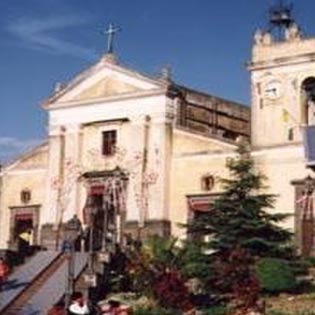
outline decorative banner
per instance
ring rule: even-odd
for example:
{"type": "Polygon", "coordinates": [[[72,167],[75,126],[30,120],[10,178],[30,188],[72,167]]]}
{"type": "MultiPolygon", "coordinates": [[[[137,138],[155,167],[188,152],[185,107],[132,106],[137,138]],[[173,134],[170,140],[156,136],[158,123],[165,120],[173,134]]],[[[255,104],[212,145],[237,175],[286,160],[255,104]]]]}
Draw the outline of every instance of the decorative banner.
{"type": "Polygon", "coordinates": [[[309,192],[305,191],[303,196],[295,202],[299,205],[300,210],[301,230],[301,242],[302,254],[305,258],[311,255],[314,249],[314,196],[314,192],[309,192]]]}
{"type": "Polygon", "coordinates": [[[15,220],[23,221],[32,220],[33,218],[33,214],[31,213],[19,213],[15,214],[15,220]]]}
{"type": "Polygon", "coordinates": [[[304,143],[305,157],[307,161],[306,164],[307,167],[314,166],[315,164],[315,125],[313,126],[308,126],[303,128],[303,137],[304,143]]]}
{"type": "Polygon", "coordinates": [[[191,211],[204,212],[210,212],[213,208],[214,203],[215,199],[219,196],[216,194],[214,195],[208,195],[200,196],[202,195],[196,196],[188,196],[188,201],[189,207],[191,211]]]}

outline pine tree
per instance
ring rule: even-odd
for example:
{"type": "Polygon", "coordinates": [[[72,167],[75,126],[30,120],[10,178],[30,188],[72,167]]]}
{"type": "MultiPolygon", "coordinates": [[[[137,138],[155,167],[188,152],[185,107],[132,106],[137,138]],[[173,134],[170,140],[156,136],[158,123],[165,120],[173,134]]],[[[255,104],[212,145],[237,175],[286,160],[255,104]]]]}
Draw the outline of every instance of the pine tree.
{"type": "Polygon", "coordinates": [[[205,235],[209,236],[210,240],[207,244],[209,248],[221,254],[230,252],[238,248],[246,249],[252,257],[268,257],[287,258],[292,254],[292,250],[289,245],[292,235],[288,230],[280,227],[280,223],[289,216],[283,213],[276,213],[272,210],[275,201],[276,195],[263,193],[265,177],[254,169],[254,162],[250,155],[249,146],[244,142],[239,144],[237,151],[238,156],[232,159],[227,162],[227,167],[230,173],[230,178],[221,179],[223,193],[216,201],[213,208],[207,217],[203,217],[201,222],[196,221],[188,228],[192,232],[201,232],[205,235]]]}
{"type": "Polygon", "coordinates": [[[277,195],[264,193],[264,187],[265,176],[256,171],[254,167],[254,162],[250,155],[249,145],[243,142],[238,147],[236,157],[228,161],[227,166],[230,173],[230,178],[221,179],[223,193],[216,201],[213,208],[206,217],[196,221],[188,227],[190,231],[209,236],[206,244],[213,252],[214,260],[211,267],[214,272],[211,282],[212,286],[221,293],[228,293],[237,309],[243,314],[247,314],[251,310],[257,310],[259,306],[260,292],[261,288],[253,267],[259,258],[265,257],[286,258],[293,258],[293,251],[290,245],[292,234],[280,226],[281,221],[285,220],[289,215],[281,213],[276,213],[272,209],[277,195]]]}

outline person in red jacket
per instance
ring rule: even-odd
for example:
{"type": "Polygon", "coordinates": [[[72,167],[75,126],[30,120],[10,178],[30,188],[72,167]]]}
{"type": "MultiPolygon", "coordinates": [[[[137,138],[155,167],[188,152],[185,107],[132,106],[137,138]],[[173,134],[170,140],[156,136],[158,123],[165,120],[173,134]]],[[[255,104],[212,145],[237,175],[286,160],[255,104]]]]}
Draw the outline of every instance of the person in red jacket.
{"type": "Polygon", "coordinates": [[[61,301],[57,303],[48,311],[47,315],[67,315],[67,311],[65,309],[65,303],[62,301],[61,301]]]}
{"type": "Polygon", "coordinates": [[[131,309],[127,307],[121,306],[121,303],[118,301],[114,300],[110,300],[109,299],[108,304],[104,309],[103,308],[102,315],[130,315],[131,313],[131,309]]]}
{"type": "Polygon", "coordinates": [[[2,257],[0,257],[0,291],[2,290],[3,284],[7,279],[9,272],[10,269],[8,265],[2,257]]]}

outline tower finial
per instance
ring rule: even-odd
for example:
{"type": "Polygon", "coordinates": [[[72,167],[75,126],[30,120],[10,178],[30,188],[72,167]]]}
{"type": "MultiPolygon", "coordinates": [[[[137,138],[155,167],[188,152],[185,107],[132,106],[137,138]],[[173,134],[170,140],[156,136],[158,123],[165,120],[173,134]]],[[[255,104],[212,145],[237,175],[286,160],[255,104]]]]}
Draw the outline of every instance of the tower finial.
{"type": "Polygon", "coordinates": [[[117,32],[121,31],[121,28],[119,27],[115,27],[113,23],[110,23],[107,29],[107,30],[104,31],[104,34],[108,35],[107,46],[107,54],[113,54],[114,50],[114,36],[115,36],[117,32]]]}
{"type": "Polygon", "coordinates": [[[280,41],[283,37],[283,35],[287,29],[291,27],[295,22],[292,13],[293,8],[292,4],[285,4],[283,0],[279,0],[277,5],[272,6],[269,11],[269,20],[271,32],[274,28],[278,28],[278,35],[280,41]]]}

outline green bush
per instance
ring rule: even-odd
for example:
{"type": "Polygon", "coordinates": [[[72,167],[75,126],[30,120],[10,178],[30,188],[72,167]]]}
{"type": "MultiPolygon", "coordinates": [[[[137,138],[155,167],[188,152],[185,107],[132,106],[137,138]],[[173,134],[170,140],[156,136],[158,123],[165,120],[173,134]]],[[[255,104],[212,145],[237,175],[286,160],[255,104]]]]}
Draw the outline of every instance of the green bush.
{"type": "Polygon", "coordinates": [[[180,254],[180,267],[182,275],[187,279],[193,278],[197,278],[205,283],[207,282],[207,280],[213,276],[213,272],[211,268],[210,257],[204,253],[203,245],[198,242],[194,243],[186,241],[182,250],[180,254]]]}
{"type": "Polygon", "coordinates": [[[229,314],[229,309],[225,306],[216,306],[202,310],[202,314],[205,315],[225,315],[229,314]]]}
{"type": "Polygon", "coordinates": [[[289,263],[293,271],[296,276],[300,276],[307,275],[308,273],[309,268],[313,267],[312,266],[312,264],[310,260],[306,259],[299,259],[301,260],[296,260],[289,263]]]}
{"type": "Polygon", "coordinates": [[[133,314],[136,315],[178,315],[183,314],[179,311],[169,309],[157,308],[151,309],[153,308],[136,308],[133,314]]]}
{"type": "Polygon", "coordinates": [[[308,257],[306,259],[305,257],[305,261],[309,264],[310,267],[315,267],[315,257],[308,257]]]}
{"type": "Polygon", "coordinates": [[[271,293],[278,293],[293,290],[296,286],[296,281],[293,269],[290,267],[289,263],[285,260],[278,259],[274,258],[263,258],[257,263],[256,270],[256,274],[259,280],[262,287],[266,292],[271,293]]]}

